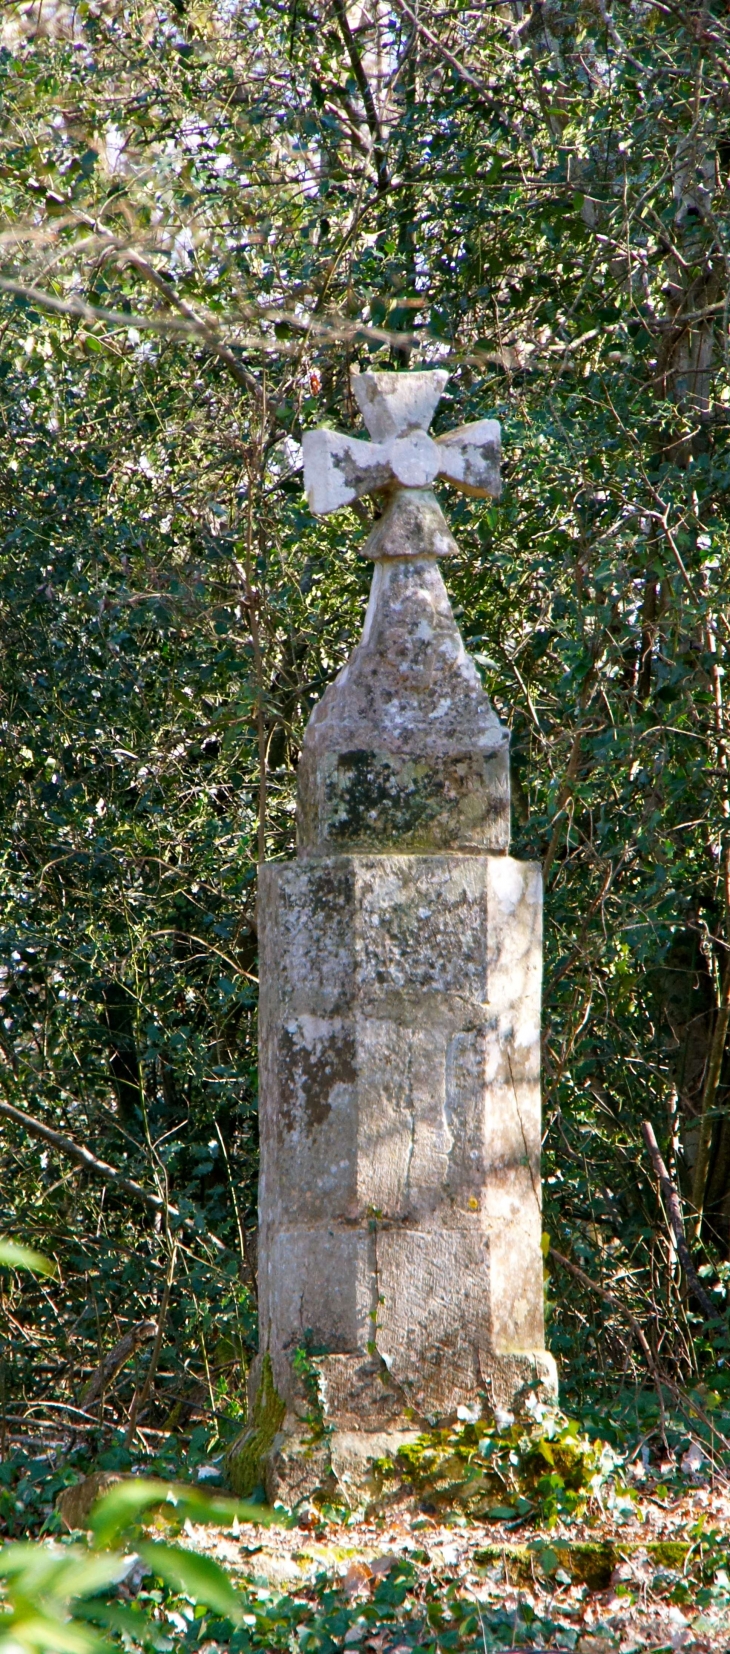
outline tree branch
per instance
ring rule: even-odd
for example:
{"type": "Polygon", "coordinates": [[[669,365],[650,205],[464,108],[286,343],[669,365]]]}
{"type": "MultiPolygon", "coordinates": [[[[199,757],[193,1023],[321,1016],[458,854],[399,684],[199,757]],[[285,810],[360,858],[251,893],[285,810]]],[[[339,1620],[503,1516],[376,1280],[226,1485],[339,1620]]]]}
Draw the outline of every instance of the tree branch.
{"type": "Polygon", "coordinates": [[[143,1343],[156,1336],[158,1329],[157,1323],[148,1320],[136,1324],[130,1328],[105,1356],[82,1393],[80,1398],[84,1408],[88,1409],[93,1403],[98,1401],[109,1387],[121,1369],[143,1343]]]}
{"type": "Polygon", "coordinates": [[[580,1280],[582,1284],[618,1310],[628,1322],[637,1340],[651,1372],[655,1379],[659,1378],[655,1360],[645,1335],[637,1319],[619,1297],[612,1293],[595,1281],[583,1270],[551,1246],[548,1256],[554,1259],[563,1267],[580,1280]]]}
{"type": "Polygon", "coordinates": [[[221,341],[212,325],[203,317],[199,316],[191,306],[176,293],[174,289],[143,256],[130,250],[126,255],[126,259],[190,324],[213,354],[222,361],[238,384],[252,393],[259,404],[263,403],[264,393],[254,375],[240,363],[234,353],[221,341]]]}
{"type": "Polygon", "coordinates": [[[679,1197],[660,1152],[652,1125],[645,1120],[640,1128],[656,1174],[664,1200],[669,1225],[675,1241],[678,1256],[690,1289],[708,1321],[718,1319],[717,1311],[698,1277],[686,1240],[682,1212],[679,1197]]]}
{"type": "Polygon", "coordinates": [[[208,1232],[204,1235],[199,1234],[192,1219],[181,1216],[179,1208],[168,1204],[158,1195],[150,1191],[109,1164],[99,1159],[82,1145],[49,1127],[5,1101],[0,1101],[0,1117],[4,1117],[23,1127],[29,1134],[47,1143],[67,1158],[107,1183],[119,1188],[134,1198],[143,1202],[156,1212],[166,1213],[180,1221],[183,1227],[193,1231],[199,1239],[209,1241],[218,1252],[226,1252],[230,1249],[216,1236],[208,1232]]]}
{"type": "Polygon", "coordinates": [[[378,191],[382,193],[389,187],[390,180],[386,162],[384,138],[371,87],[364,69],[357,45],[348,20],[345,0],[333,0],[334,9],[356,82],[362,98],[368,127],[371,134],[376,171],[378,191]]]}
{"type": "Polygon", "coordinates": [[[454,71],[460,80],[474,89],[483,103],[505,128],[514,133],[527,144],[533,163],[538,166],[538,158],[531,137],[525,131],[519,121],[512,121],[507,112],[504,101],[500,102],[483,79],[476,75],[440,41],[437,35],[423,23],[406,0],[393,0],[396,11],[408,19],[417,33],[432,46],[437,53],[454,71]]]}
{"type": "Polygon", "coordinates": [[[713,1122],[713,1112],[721,1076],[730,1019],[730,959],[729,955],[722,976],[720,1000],[717,1010],[700,1110],[700,1129],[693,1183],[692,1199],[696,1214],[694,1222],[695,1237],[699,1239],[709,1167],[713,1122]]]}
{"type": "Polygon", "coordinates": [[[572,793],[572,785],[577,776],[582,754],[582,743],[583,729],[579,728],[574,735],[564,781],[557,798],[553,829],[543,864],[543,879],[546,884],[558,850],[563,823],[563,814],[565,806],[572,793]]]}
{"type": "MultiPolygon", "coordinates": [[[[662,1427],[665,1434],[664,1407],[662,1395],[662,1386],[667,1389],[682,1410],[687,1410],[687,1399],[678,1385],[664,1373],[660,1374],[649,1345],[637,1319],[624,1303],[616,1296],[593,1280],[588,1274],[557,1251],[551,1245],[549,1255],[554,1258],[596,1295],[616,1307],[629,1323],[637,1338],[655,1382],[662,1421],[662,1427]]],[[[691,1414],[700,1419],[708,1428],[712,1437],[730,1451],[730,1441],[720,1430],[693,1394],[691,1401],[691,1414]]],[[[727,1482],[728,1476],[724,1466],[716,1463],[715,1468],[727,1482]]],[[[706,1452],[706,1443],[702,1447],[706,1452]]]]}

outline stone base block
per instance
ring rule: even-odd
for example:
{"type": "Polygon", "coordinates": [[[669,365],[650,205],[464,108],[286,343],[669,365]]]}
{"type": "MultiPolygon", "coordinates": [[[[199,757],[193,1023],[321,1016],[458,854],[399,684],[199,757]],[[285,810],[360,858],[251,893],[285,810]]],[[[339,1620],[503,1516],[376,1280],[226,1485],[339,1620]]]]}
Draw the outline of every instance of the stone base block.
{"type": "Polygon", "coordinates": [[[484,1391],[492,1407],[520,1411],[529,1393],[536,1393],[542,1402],[557,1403],[559,1387],[557,1367],[553,1356],[546,1349],[526,1353],[494,1355],[490,1352],[480,1352],[480,1365],[484,1391]]]}
{"type": "Polygon", "coordinates": [[[360,1431],[370,1435],[384,1430],[409,1429],[413,1425],[407,1396],[394,1380],[383,1359],[378,1354],[370,1356],[333,1355],[316,1358],[313,1364],[318,1371],[321,1402],[325,1419],[334,1422],[338,1431],[360,1431]]]}
{"type": "MultiPolygon", "coordinates": [[[[269,1356],[258,1357],[252,1372],[251,1422],[230,1450],[227,1462],[228,1479],[233,1491],[244,1497],[263,1482],[270,1501],[278,1500],[290,1506],[329,1486],[349,1498],[377,1491],[371,1465],[382,1457],[394,1457],[400,1447],[415,1440],[424,1426],[408,1405],[408,1398],[379,1356],[330,1355],[311,1359],[312,1376],[317,1376],[323,1435],[314,1440],[307,1413],[312,1403],[302,1384],[287,1406],[279,1392],[293,1377],[289,1363],[280,1357],[276,1375],[269,1356]]],[[[485,1349],[479,1351],[480,1400],[489,1406],[520,1410],[528,1394],[536,1392],[543,1401],[557,1400],[558,1380],[554,1358],[546,1351],[496,1355],[485,1349]]]]}
{"type": "Polygon", "coordinates": [[[419,1433],[414,1430],[387,1430],[379,1432],[336,1431],[317,1442],[305,1434],[281,1432],[275,1439],[263,1463],[263,1478],[268,1501],[273,1504],[278,1501],[290,1508],[318,1493],[330,1492],[333,1497],[353,1505],[374,1497],[381,1491],[383,1479],[376,1468],[379,1460],[394,1460],[400,1449],[417,1442],[419,1433]]]}
{"type": "Polygon", "coordinates": [[[277,1434],[261,1462],[261,1475],[268,1503],[272,1505],[279,1502],[290,1508],[310,1498],[316,1492],[325,1488],[332,1478],[328,1438],[313,1440],[310,1433],[281,1431],[277,1434]]]}
{"type": "MultiPolygon", "coordinates": [[[[300,1416],[291,1409],[276,1433],[248,1430],[239,1440],[237,1456],[229,1457],[229,1473],[236,1491],[244,1494],[263,1481],[269,1503],[279,1502],[290,1508],[321,1493],[353,1505],[375,1498],[383,1490],[384,1478],[377,1468],[379,1460],[396,1460],[399,1450],[416,1442],[423,1433],[423,1423],[410,1415],[403,1395],[378,1357],[326,1356],[312,1359],[310,1371],[318,1376],[322,1434],[316,1435],[306,1417],[306,1398],[302,1392],[300,1416]],[[242,1486],[243,1462],[249,1463],[254,1447],[260,1455],[248,1471],[250,1485],[242,1486]]],[[[531,1392],[548,1402],[557,1400],[558,1382],[554,1358],[541,1350],[528,1353],[497,1355],[481,1350],[482,1401],[486,1400],[486,1409],[503,1407],[519,1411],[531,1392]]],[[[257,1418],[265,1417],[261,1395],[267,1396],[266,1418],[273,1418],[271,1368],[263,1365],[254,1411],[257,1418]]]]}
{"type": "Polygon", "coordinates": [[[393,1430],[370,1434],[354,1431],[338,1431],[333,1434],[330,1445],[331,1466],[340,1490],[349,1501],[355,1502],[365,1493],[377,1494],[382,1484],[382,1477],[377,1474],[377,1461],[395,1460],[399,1451],[405,1447],[411,1446],[420,1438],[416,1430],[393,1430]]]}
{"type": "MultiPolygon", "coordinates": [[[[378,1470],[378,1460],[395,1461],[400,1450],[417,1443],[423,1431],[407,1427],[404,1415],[400,1414],[401,1428],[358,1429],[357,1407],[373,1400],[374,1374],[358,1374],[332,1371],[333,1364],[348,1358],[325,1358],[316,1364],[323,1370],[323,1398],[327,1396],[341,1407],[354,1383],[354,1393],[349,1395],[350,1419],[355,1428],[327,1430],[319,1441],[296,1426],[279,1432],[262,1460],[261,1475],[270,1504],[279,1501],[290,1508],[318,1493],[328,1493],[352,1506],[377,1497],[385,1485],[394,1486],[378,1470]]],[[[554,1359],[546,1350],[523,1354],[482,1357],[484,1386],[493,1407],[519,1410],[529,1394],[537,1393],[542,1401],[555,1402],[558,1394],[557,1370],[554,1359]]],[[[382,1415],[398,1405],[395,1395],[383,1387],[382,1415]]],[[[362,1363],[360,1368],[373,1367],[375,1363],[362,1363]]]]}

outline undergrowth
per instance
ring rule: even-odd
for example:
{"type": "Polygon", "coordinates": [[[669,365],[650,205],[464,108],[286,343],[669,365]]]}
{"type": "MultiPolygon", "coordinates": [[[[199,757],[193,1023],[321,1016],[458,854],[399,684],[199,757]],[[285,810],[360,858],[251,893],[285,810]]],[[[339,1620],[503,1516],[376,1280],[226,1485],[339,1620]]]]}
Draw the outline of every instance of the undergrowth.
{"type": "Polygon", "coordinates": [[[402,1448],[388,1472],[403,1475],[408,1483],[434,1510],[457,1506],[475,1518],[510,1522],[534,1516],[549,1527],[559,1520],[584,1515],[588,1507],[609,1487],[614,1504],[625,1486],[622,1470],[624,1459],[609,1443],[587,1434],[576,1420],[531,1398],[525,1415],[518,1419],[506,1411],[493,1421],[464,1418],[453,1427],[423,1435],[416,1443],[402,1448]]]}

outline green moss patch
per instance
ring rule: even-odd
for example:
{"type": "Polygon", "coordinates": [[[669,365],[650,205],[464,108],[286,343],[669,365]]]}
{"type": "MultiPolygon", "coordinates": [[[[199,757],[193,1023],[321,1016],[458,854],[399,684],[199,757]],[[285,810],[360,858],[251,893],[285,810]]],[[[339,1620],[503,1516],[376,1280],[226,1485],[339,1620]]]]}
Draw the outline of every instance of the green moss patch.
{"type": "Polygon", "coordinates": [[[262,1463],[284,1421],[286,1407],[276,1388],[270,1357],[267,1351],[263,1358],[259,1385],[254,1404],[252,1422],[233,1444],[227,1455],[226,1462],[227,1477],[232,1491],[241,1497],[249,1496],[262,1480],[262,1463]]]}
{"type": "Polygon", "coordinates": [[[563,1542],[557,1540],[544,1544],[539,1542],[531,1545],[488,1545],[473,1552],[476,1566],[486,1567],[502,1564],[512,1583],[527,1584],[545,1577],[551,1578],[561,1569],[574,1584],[585,1584],[592,1590],[602,1590],[608,1587],[615,1568],[630,1555],[644,1551],[658,1568],[681,1568],[691,1548],[690,1543],[681,1541],[635,1542],[626,1543],[613,1541],[563,1542]]]}
{"type": "Polygon", "coordinates": [[[533,1515],[551,1527],[557,1520],[582,1515],[601,1488],[609,1482],[622,1486],[621,1461],[608,1444],[591,1438],[556,1407],[540,1406],[534,1417],[520,1416],[503,1430],[485,1420],[432,1430],[399,1452],[394,1470],[416,1493],[427,1496],[429,1509],[440,1510],[459,1507],[474,1517],[488,1521],[533,1515]]]}

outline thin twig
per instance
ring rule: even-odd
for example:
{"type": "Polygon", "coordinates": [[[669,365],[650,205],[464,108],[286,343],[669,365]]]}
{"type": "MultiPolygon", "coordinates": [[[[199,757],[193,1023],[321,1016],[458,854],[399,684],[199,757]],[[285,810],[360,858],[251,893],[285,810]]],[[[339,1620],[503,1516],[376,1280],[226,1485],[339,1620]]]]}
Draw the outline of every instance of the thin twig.
{"type": "Polygon", "coordinates": [[[622,1300],[594,1280],[582,1269],[564,1256],[551,1245],[549,1255],[578,1279],[590,1290],[615,1307],[629,1323],[642,1351],[653,1376],[658,1380],[658,1371],[655,1359],[642,1328],[633,1313],[622,1300]]]}
{"type": "Polygon", "coordinates": [[[235,1186],[233,1179],[227,1149],[217,1120],[215,1128],[223,1155],[236,1222],[238,1232],[241,1261],[249,1277],[254,1298],[258,1299],[256,1272],[249,1254],[245,1226],[241,1218],[235,1186]]]}
{"type": "MultiPolygon", "coordinates": [[[[119,1188],[146,1204],[156,1212],[164,1212],[167,1204],[160,1196],[146,1189],[134,1180],[127,1177],[111,1165],[99,1159],[82,1145],[46,1126],[41,1122],[5,1101],[0,1101],[0,1116],[4,1116],[25,1129],[30,1135],[48,1143],[58,1151],[88,1171],[119,1188]]],[[[224,1242],[210,1232],[200,1235],[197,1230],[193,1219],[182,1218],[178,1208],[171,1205],[167,1208],[171,1217],[180,1220],[185,1228],[193,1230],[200,1240],[207,1240],[219,1253],[230,1251],[224,1242]]]]}
{"type": "Polygon", "coordinates": [[[177,1258],[177,1246],[173,1243],[167,1276],[160,1307],[155,1339],[148,1369],[141,1393],[136,1388],[130,1409],[129,1422],[126,1437],[126,1447],[130,1448],[134,1439],[138,1417],[142,1412],[150,1394],[160,1356],[171,1291],[173,1283],[177,1258]]]}

